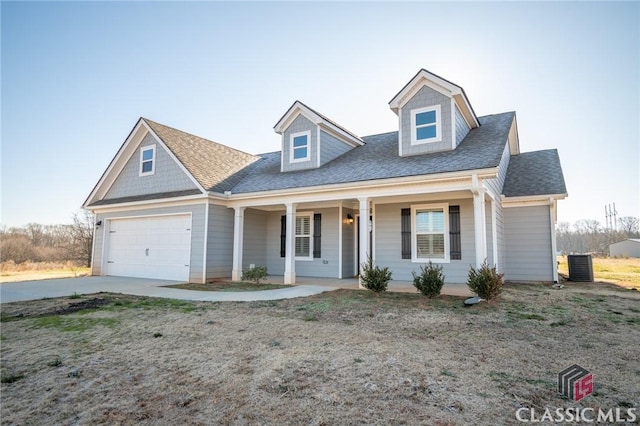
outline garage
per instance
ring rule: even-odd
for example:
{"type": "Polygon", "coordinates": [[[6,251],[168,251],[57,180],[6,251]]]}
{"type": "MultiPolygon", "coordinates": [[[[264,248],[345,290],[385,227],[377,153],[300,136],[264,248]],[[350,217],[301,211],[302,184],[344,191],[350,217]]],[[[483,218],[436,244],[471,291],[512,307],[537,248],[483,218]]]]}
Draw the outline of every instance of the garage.
{"type": "Polygon", "coordinates": [[[107,275],[186,281],[189,280],[191,245],[191,214],[119,219],[111,219],[109,223],[107,245],[107,275]]]}

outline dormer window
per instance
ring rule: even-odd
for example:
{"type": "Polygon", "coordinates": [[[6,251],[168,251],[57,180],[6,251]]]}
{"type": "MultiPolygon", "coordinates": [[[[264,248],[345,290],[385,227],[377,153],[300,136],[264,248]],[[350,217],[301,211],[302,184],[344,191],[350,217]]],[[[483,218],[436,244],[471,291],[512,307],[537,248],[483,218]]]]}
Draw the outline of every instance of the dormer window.
{"type": "Polygon", "coordinates": [[[441,141],[441,108],[439,104],[434,106],[417,109],[411,111],[411,124],[412,128],[411,145],[441,141]]]}
{"type": "Polygon", "coordinates": [[[291,143],[291,149],[290,154],[291,162],[297,162],[308,161],[310,158],[310,148],[309,144],[310,138],[310,131],[306,131],[304,132],[294,133],[290,135],[291,143]]]}
{"type": "Polygon", "coordinates": [[[150,146],[145,146],[140,149],[140,167],[139,176],[153,175],[155,171],[155,144],[150,146]]]}

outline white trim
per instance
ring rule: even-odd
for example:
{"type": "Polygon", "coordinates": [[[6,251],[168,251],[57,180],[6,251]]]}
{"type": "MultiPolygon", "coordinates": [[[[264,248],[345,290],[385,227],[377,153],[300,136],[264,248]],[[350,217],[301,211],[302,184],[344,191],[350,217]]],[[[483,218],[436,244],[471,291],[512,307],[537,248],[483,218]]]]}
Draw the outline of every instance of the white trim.
{"type": "Polygon", "coordinates": [[[339,135],[341,140],[353,146],[359,146],[364,145],[364,141],[359,137],[352,135],[326,119],[322,117],[315,112],[311,110],[299,101],[295,101],[294,103],[274,127],[274,131],[279,134],[283,134],[286,130],[297,117],[298,115],[302,115],[316,125],[321,125],[326,128],[331,130],[339,135]]]}
{"type": "Polygon", "coordinates": [[[338,267],[338,279],[342,279],[343,272],[342,269],[343,261],[342,257],[343,249],[343,229],[344,225],[343,220],[346,220],[346,218],[343,218],[343,207],[341,204],[338,208],[338,267]]]}
{"type": "Polygon", "coordinates": [[[295,284],[296,278],[295,265],[296,267],[295,256],[295,230],[296,204],[289,202],[285,204],[286,206],[286,226],[285,249],[284,284],[295,284]]]}
{"type": "Polygon", "coordinates": [[[457,132],[456,134],[457,128],[456,123],[457,121],[455,111],[457,107],[456,106],[454,101],[452,99],[451,104],[451,124],[452,128],[451,130],[452,140],[451,142],[452,150],[456,149],[457,145],[457,132]]]}
{"type": "Polygon", "coordinates": [[[508,197],[502,196],[502,204],[503,208],[524,207],[530,206],[549,205],[550,200],[562,200],[568,195],[566,194],[552,194],[531,196],[515,197],[508,197]]]}
{"type": "MultiPolygon", "coordinates": [[[[98,220],[98,215],[91,211],[91,212],[94,216],[92,245],[91,260],[91,275],[94,275],[95,254],[96,236],[97,232],[96,228],[96,224],[98,220]]],[[[102,231],[104,228],[104,224],[102,224],[101,227],[102,231]]]]}
{"type": "Polygon", "coordinates": [[[403,121],[403,111],[401,108],[398,112],[399,122],[398,141],[399,147],[398,149],[400,158],[401,157],[403,157],[403,134],[402,130],[403,126],[402,119],[403,121]]]}
{"type": "Polygon", "coordinates": [[[133,210],[147,208],[182,206],[197,204],[203,200],[207,200],[207,197],[203,195],[194,195],[192,196],[187,196],[168,199],[161,199],[138,201],[123,203],[101,205],[88,207],[93,211],[104,213],[126,210],[133,210]]]}
{"type": "Polygon", "coordinates": [[[353,266],[354,264],[353,273],[354,278],[359,274],[360,266],[358,260],[359,256],[358,245],[359,244],[358,237],[358,228],[359,214],[357,209],[352,209],[354,218],[353,228],[352,232],[353,244],[353,266]]]}
{"type": "Polygon", "coordinates": [[[203,262],[203,276],[202,283],[205,284],[207,280],[207,256],[208,246],[209,212],[209,203],[210,202],[206,201],[205,206],[205,216],[204,231],[203,262]]]}
{"type": "Polygon", "coordinates": [[[430,143],[440,142],[442,139],[442,125],[441,104],[410,110],[411,130],[411,135],[410,142],[412,146],[430,143]],[[419,125],[416,124],[416,117],[418,114],[435,111],[436,115],[435,119],[435,123],[431,124],[419,125]],[[435,127],[436,133],[434,137],[423,139],[417,139],[417,129],[425,127],[435,127]]]}
{"type": "Polygon", "coordinates": [[[299,163],[309,161],[311,156],[311,131],[303,131],[301,132],[291,133],[289,139],[289,163],[299,163]],[[306,156],[302,158],[294,159],[294,153],[296,149],[300,149],[303,147],[294,147],[294,139],[301,136],[306,136],[307,140],[306,147],[306,156]]]}
{"type": "Polygon", "coordinates": [[[242,276],[243,262],[244,222],[244,215],[245,207],[234,207],[234,214],[233,252],[232,261],[232,281],[240,281],[242,276]]]}
{"type": "Polygon", "coordinates": [[[376,262],[376,212],[375,208],[376,204],[373,198],[370,203],[370,213],[371,221],[370,219],[371,237],[370,235],[371,240],[370,244],[371,248],[373,261],[376,262]]]}
{"type": "MultiPolygon", "coordinates": [[[[367,262],[368,256],[371,255],[368,251],[370,245],[369,240],[369,217],[370,215],[369,200],[366,196],[358,198],[359,204],[359,218],[360,216],[359,225],[359,255],[360,265],[358,265],[358,270],[362,277],[362,264],[367,262]]],[[[360,278],[359,283],[359,288],[363,289],[364,287],[360,278]]]]}
{"type": "Polygon", "coordinates": [[[310,211],[299,212],[301,213],[296,212],[295,216],[294,227],[294,245],[297,238],[309,238],[309,256],[299,256],[295,255],[295,244],[294,248],[295,261],[313,261],[314,259],[313,255],[314,249],[314,212],[310,211]],[[299,234],[295,233],[296,228],[295,226],[298,219],[305,217],[309,217],[309,233],[308,237],[304,234],[299,234]]]}
{"type": "Polygon", "coordinates": [[[493,264],[499,272],[498,246],[497,235],[497,209],[496,200],[490,195],[491,201],[490,199],[491,209],[491,219],[492,241],[492,246],[493,264]]]}
{"type": "Polygon", "coordinates": [[[412,263],[424,263],[431,261],[434,263],[450,263],[450,250],[449,227],[449,203],[438,203],[436,204],[429,204],[411,205],[411,233],[412,263]],[[429,232],[425,234],[429,235],[442,234],[444,242],[444,249],[443,258],[418,257],[417,242],[417,216],[416,214],[418,210],[440,210],[440,208],[443,212],[444,227],[443,232],[429,232]]]}
{"type": "Polygon", "coordinates": [[[319,126],[316,127],[317,131],[317,168],[321,167],[320,166],[321,160],[321,130],[319,126]]]}
{"type": "Polygon", "coordinates": [[[140,147],[139,152],[139,177],[146,176],[154,175],[156,166],[156,144],[151,144],[153,145],[148,145],[140,147]],[[144,160],[143,156],[145,152],[150,150],[152,151],[152,158],[149,160],[144,160]],[[148,162],[151,161],[151,170],[147,172],[143,172],[144,164],[148,162]]]}

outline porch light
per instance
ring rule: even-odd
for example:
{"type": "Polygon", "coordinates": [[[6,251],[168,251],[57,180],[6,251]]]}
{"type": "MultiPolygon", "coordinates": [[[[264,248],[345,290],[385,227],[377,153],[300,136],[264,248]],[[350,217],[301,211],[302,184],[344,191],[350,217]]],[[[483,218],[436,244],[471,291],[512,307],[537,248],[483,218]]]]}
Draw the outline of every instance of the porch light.
{"type": "Polygon", "coordinates": [[[347,220],[349,224],[353,224],[354,222],[354,218],[351,214],[347,214],[347,220]]]}

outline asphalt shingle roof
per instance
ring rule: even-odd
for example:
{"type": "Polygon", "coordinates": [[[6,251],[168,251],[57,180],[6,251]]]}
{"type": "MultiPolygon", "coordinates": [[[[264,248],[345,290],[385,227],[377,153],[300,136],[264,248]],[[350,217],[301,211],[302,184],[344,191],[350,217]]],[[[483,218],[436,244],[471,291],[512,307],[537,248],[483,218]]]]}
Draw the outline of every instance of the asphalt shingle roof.
{"type": "Polygon", "coordinates": [[[559,157],[556,149],[545,150],[523,153],[511,157],[503,189],[503,194],[508,197],[560,194],[566,194],[566,188],[559,157]]]}
{"type": "Polygon", "coordinates": [[[462,142],[455,150],[405,157],[398,156],[398,132],[393,132],[363,137],[366,144],[355,148],[317,169],[281,173],[280,169],[280,152],[261,154],[259,159],[245,170],[245,177],[231,189],[232,193],[243,193],[363,181],[469,170],[496,167],[500,161],[514,116],[513,111],[500,114],[480,117],[481,126],[471,130],[462,142]]]}
{"type": "Polygon", "coordinates": [[[229,190],[243,178],[244,174],[242,170],[260,158],[258,157],[230,147],[163,125],[148,119],[142,118],[185,167],[206,190],[220,193],[229,190]]]}

